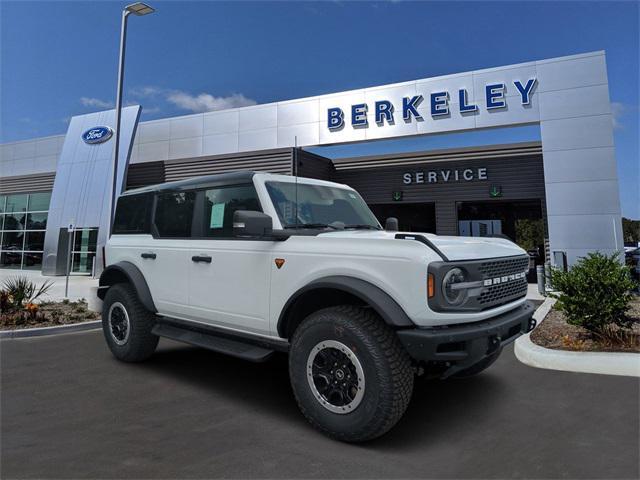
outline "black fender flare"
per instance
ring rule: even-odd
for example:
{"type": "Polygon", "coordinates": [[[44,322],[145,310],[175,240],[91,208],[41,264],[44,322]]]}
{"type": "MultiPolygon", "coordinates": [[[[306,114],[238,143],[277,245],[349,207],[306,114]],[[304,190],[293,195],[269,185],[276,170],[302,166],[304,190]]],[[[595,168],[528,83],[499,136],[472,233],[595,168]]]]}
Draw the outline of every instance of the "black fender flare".
{"type": "Polygon", "coordinates": [[[104,299],[108,287],[118,282],[124,276],[133,287],[139,299],[146,309],[154,313],[157,312],[150,290],[142,272],[133,263],[126,261],[122,261],[108,266],[102,273],[99,280],[98,297],[104,299]]]}
{"type": "Polygon", "coordinates": [[[328,276],[311,282],[298,290],[288,299],[280,313],[278,320],[277,329],[280,336],[286,337],[286,333],[290,308],[300,296],[311,291],[321,289],[333,289],[342,291],[358,298],[368,305],[389,325],[394,328],[402,328],[415,327],[415,325],[400,305],[388,294],[380,288],[364,280],[347,276],[328,276]]]}

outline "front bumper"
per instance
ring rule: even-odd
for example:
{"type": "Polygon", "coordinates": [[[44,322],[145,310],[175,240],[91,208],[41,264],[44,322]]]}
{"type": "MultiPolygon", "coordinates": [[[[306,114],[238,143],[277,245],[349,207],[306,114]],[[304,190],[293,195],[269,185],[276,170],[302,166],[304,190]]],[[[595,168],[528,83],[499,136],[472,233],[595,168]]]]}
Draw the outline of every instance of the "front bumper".
{"type": "Polygon", "coordinates": [[[487,357],[513,341],[522,334],[530,332],[536,326],[536,321],[532,318],[534,311],[533,306],[528,302],[523,305],[491,319],[478,322],[440,327],[397,330],[398,337],[408,353],[414,360],[432,365],[437,365],[443,367],[440,377],[446,377],[471,366],[487,357]]]}

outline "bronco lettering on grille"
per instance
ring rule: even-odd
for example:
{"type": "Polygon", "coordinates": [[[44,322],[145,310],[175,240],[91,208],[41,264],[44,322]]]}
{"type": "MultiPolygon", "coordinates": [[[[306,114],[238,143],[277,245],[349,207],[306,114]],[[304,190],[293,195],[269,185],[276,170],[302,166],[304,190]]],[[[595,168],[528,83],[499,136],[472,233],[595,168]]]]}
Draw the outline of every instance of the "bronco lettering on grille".
{"type": "Polygon", "coordinates": [[[503,284],[512,281],[518,280],[526,277],[526,272],[519,272],[521,273],[512,274],[494,278],[492,279],[485,279],[483,282],[483,286],[489,286],[503,284]]]}

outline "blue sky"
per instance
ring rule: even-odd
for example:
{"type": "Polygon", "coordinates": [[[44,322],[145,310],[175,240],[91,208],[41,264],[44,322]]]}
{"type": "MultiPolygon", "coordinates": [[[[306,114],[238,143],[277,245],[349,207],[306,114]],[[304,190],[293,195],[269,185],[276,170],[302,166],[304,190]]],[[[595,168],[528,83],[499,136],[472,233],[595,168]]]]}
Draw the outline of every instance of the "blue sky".
{"type": "MultiPolygon", "coordinates": [[[[639,127],[638,30],[639,10],[637,2],[401,2],[163,2],[148,0],[158,9],[154,15],[130,20],[124,102],[143,104],[143,120],[301,97],[597,50],[606,50],[612,104],[615,115],[615,134],[623,215],[640,219],[639,178],[639,127]]],[[[110,108],[115,97],[120,11],[125,2],[0,2],[1,106],[1,143],[66,132],[69,116],[110,108]]],[[[369,144],[334,147],[322,150],[326,155],[341,156],[538,139],[537,126],[448,136],[430,136],[369,144]]]]}

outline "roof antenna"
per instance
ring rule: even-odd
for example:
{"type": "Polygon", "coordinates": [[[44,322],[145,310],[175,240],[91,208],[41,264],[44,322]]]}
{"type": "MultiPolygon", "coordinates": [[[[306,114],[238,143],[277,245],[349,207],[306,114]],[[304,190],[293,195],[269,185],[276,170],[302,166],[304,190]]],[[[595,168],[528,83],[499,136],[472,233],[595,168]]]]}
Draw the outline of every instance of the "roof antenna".
{"type": "Polygon", "coordinates": [[[293,155],[294,165],[295,187],[295,199],[294,216],[295,220],[294,221],[295,229],[299,228],[298,227],[298,157],[297,138],[297,134],[294,138],[294,150],[293,155]]]}

